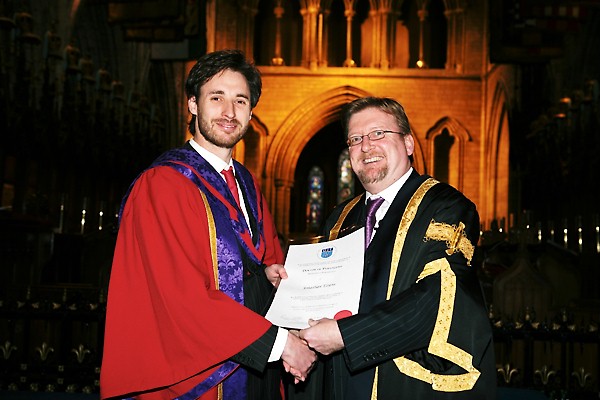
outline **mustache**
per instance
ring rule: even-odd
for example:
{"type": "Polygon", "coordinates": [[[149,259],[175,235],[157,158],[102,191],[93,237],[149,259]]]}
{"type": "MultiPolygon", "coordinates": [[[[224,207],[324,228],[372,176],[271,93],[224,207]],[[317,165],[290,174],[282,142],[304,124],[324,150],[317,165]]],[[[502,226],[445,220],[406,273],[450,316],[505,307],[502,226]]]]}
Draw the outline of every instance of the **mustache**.
{"type": "Polygon", "coordinates": [[[240,121],[235,118],[231,119],[225,118],[220,118],[218,119],[213,119],[212,121],[212,125],[214,125],[218,123],[225,124],[230,124],[241,125],[240,121]]]}

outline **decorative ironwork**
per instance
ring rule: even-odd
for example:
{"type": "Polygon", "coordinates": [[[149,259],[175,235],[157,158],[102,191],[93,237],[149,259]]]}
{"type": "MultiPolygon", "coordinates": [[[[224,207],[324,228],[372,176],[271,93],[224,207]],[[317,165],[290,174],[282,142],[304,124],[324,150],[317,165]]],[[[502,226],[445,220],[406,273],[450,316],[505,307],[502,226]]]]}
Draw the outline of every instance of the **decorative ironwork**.
{"type": "Polygon", "coordinates": [[[549,381],[552,376],[556,375],[556,371],[552,370],[548,366],[544,365],[541,369],[535,370],[534,375],[539,376],[541,381],[544,386],[548,385],[549,381]]]}
{"type": "Polygon", "coordinates": [[[76,350],[74,347],[71,351],[76,355],[77,360],[79,364],[82,364],[86,356],[86,355],[91,353],[90,350],[86,349],[83,344],[80,344],[76,350]]]}
{"type": "Polygon", "coordinates": [[[511,367],[510,363],[507,363],[503,366],[498,366],[497,371],[502,377],[504,383],[509,384],[510,384],[514,376],[515,375],[519,373],[518,369],[514,368],[511,367]]]}
{"type": "Polygon", "coordinates": [[[41,361],[46,361],[49,355],[55,351],[55,349],[54,348],[49,346],[46,342],[43,342],[41,346],[40,347],[36,347],[35,351],[39,354],[41,361]]]}
{"type": "Polygon", "coordinates": [[[11,342],[7,340],[1,348],[0,346],[0,350],[2,350],[4,360],[8,360],[10,357],[12,352],[17,350],[17,347],[11,344],[11,342]]]}
{"type": "Polygon", "coordinates": [[[585,368],[581,366],[578,370],[571,372],[571,376],[575,377],[577,382],[580,387],[581,388],[585,388],[586,384],[592,377],[591,373],[586,372],[585,368]]]}

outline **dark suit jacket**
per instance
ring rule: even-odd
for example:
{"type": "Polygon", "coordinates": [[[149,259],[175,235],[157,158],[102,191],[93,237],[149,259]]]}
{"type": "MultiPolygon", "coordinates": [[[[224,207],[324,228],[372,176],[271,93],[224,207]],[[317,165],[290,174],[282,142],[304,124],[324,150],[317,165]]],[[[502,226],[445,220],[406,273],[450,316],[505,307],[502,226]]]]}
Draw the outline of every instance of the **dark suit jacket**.
{"type": "MultiPolygon", "coordinates": [[[[377,391],[379,400],[404,398],[419,399],[495,399],[495,366],[491,329],[475,269],[468,265],[479,236],[479,218],[474,204],[453,187],[439,182],[425,191],[421,186],[429,177],[413,172],[396,197],[379,225],[366,252],[359,314],[338,321],[345,346],[343,351],[331,357],[326,368],[326,399],[370,399],[377,367],[377,391]],[[394,248],[399,255],[390,298],[386,299],[394,248]],[[411,203],[412,196],[421,197],[421,202],[411,203]],[[398,229],[404,216],[403,229],[398,229]]],[[[364,198],[348,212],[341,228],[364,224],[365,216],[364,198]]],[[[330,232],[342,213],[345,203],[335,209],[326,222],[326,231],[330,232]]]]}
{"type": "MultiPolygon", "coordinates": [[[[280,362],[267,363],[276,338],[277,326],[272,326],[264,335],[237,354],[232,357],[232,361],[238,362],[248,371],[247,394],[247,400],[281,400],[281,392],[280,387],[282,367],[280,362]]],[[[264,271],[264,265],[257,265],[246,255],[242,252],[244,268],[244,284],[245,306],[264,316],[271,303],[274,292],[273,286],[268,280],[264,271]]],[[[256,223],[250,214],[250,221],[251,229],[256,232],[256,223]]],[[[257,234],[253,236],[254,240],[257,234]]]]}

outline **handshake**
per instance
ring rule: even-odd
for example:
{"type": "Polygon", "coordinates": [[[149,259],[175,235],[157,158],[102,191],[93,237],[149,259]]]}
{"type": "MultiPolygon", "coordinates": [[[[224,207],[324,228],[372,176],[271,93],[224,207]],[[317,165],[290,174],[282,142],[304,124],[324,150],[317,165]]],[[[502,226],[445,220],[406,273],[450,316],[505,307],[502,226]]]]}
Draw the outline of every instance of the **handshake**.
{"type": "Polygon", "coordinates": [[[288,331],[288,336],[286,344],[281,357],[285,370],[293,375],[295,383],[305,380],[315,365],[317,360],[317,353],[327,355],[343,349],[344,345],[336,320],[325,318],[318,320],[309,320],[309,327],[299,331],[295,330],[288,331]]]}
{"type": "MultiPolygon", "coordinates": [[[[317,353],[328,355],[340,350],[344,348],[343,340],[336,320],[327,318],[317,320],[309,320],[309,327],[301,330],[292,330],[288,331],[287,341],[281,357],[285,370],[293,375],[295,379],[295,383],[305,380],[317,361],[317,353]]],[[[274,287],[278,287],[281,279],[287,279],[287,273],[283,265],[279,264],[273,264],[265,268],[265,272],[268,279],[274,287]]]]}

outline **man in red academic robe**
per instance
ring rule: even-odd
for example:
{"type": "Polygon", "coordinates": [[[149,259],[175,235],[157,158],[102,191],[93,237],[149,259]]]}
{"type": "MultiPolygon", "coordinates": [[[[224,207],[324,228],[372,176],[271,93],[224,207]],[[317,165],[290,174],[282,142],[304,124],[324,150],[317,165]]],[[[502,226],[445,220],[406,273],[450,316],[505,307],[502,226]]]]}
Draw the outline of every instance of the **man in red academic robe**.
{"type": "Polygon", "coordinates": [[[186,85],[188,104],[192,117],[189,128],[194,137],[181,148],[167,151],[136,179],[123,201],[118,238],[111,273],[108,296],[104,349],[100,384],[101,398],[177,399],[281,399],[280,363],[272,362],[283,358],[285,369],[293,373],[297,380],[304,380],[316,359],[315,354],[296,335],[273,325],[263,317],[282,268],[283,256],[271,215],[255,180],[249,171],[231,157],[233,147],[244,135],[261,92],[261,80],[258,72],[239,51],[220,51],[204,55],[191,70],[186,85]],[[234,175],[228,185],[221,171],[233,168],[234,175]]]}

